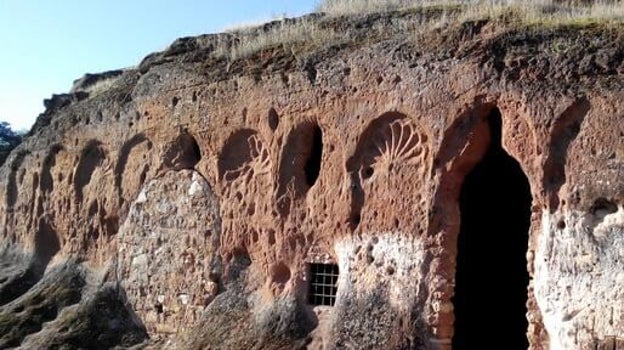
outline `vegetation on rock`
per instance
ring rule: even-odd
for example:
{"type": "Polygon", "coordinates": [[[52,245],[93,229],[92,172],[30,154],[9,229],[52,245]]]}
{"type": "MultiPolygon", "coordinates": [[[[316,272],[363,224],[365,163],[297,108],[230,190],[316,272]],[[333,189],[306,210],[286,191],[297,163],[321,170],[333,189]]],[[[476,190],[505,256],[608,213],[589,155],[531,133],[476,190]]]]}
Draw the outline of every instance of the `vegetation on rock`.
{"type": "Polygon", "coordinates": [[[355,39],[350,31],[342,31],[329,23],[334,18],[345,20],[353,16],[394,12],[405,12],[420,13],[419,20],[396,21],[389,26],[368,28],[373,37],[379,33],[393,33],[397,32],[417,34],[427,30],[440,28],[469,21],[496,20],[509,26],[528,25],[540,25],[545,26],[574,24],[579,25],[588,25],[593,23],[620,22],[624,19],[624,3],[620,1],[570,1],[536,0],[521,1],[515,0],[480,0],[476,1],[462,0],[325,0],[317,7],[318,15],[307,16],[296,20],[286,18],[258,27],[235,28],[228,31],[232,36],[232,40],[219,40],[214,51],[215,56],[235,60],[249,56],[261,50],[280,46],[296,53],[296,46],[303,43],[318,48],[353,43],[355,39]],[[330,21],[319,20],[319,16],[327,17],[330,21]]]}
{"type": "Polygon", "coordinates": [[[0,165],[3,164],[6,158],[10,152],[14,148],[21,143],[21,136],[16,132],[12,130],[10,124],[4,121],[0,123],[0,165]]]}

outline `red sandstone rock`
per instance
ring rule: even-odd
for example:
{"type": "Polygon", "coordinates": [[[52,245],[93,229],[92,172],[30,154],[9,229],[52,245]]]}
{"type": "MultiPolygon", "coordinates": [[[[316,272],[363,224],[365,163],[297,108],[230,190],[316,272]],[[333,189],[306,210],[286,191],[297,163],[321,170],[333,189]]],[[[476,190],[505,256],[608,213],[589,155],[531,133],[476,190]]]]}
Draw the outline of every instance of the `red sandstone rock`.
{"type": "MultiPolygon", "coordinates": [[[[209,56],[219,35],[182,39],[166,51],[149,56],[138,68],[122,72],[107,91],[52,100],[25,142],[13,151],[0,171],[0,216],[3,243],[36,254],[22,263],[31,275],[5,270],[8,279],[0,279],[1,300],[19,298],[50,267],[76,257],[106,281],[120,283],[129,304],[159,347],[251,349],[332,348],[449,349],[453,333],[453,296],[460,215],[459,200],[464,178],[484,155],[492,140],[486,117],[498,108],[502,117],[502,148],[518,162],[529,181],[533,199],[526,252],[531,280],[528,289],[528,338],[532,349],[587,349],[624,337],[623,213],[624,101],[622,28],[605,26],[511,29],[494,24],[469,23],[414,38],[402,32],[334,48],[285,52],[282,47],[267,48],[249,58],[229,62],[209,56]],[[308,306],[309,262],[336,262],[341,270],[335,307],[308,306]],[[563,52],[552,52],[553,43],[567,47],[563,52]]],[[[356,29],[359,22],[318,20],[362,38],[369,34],[356,29]]],[[[414,17],[394,14],[361,19],[368,27],[390,20],[414,22],[414,17]]]]}

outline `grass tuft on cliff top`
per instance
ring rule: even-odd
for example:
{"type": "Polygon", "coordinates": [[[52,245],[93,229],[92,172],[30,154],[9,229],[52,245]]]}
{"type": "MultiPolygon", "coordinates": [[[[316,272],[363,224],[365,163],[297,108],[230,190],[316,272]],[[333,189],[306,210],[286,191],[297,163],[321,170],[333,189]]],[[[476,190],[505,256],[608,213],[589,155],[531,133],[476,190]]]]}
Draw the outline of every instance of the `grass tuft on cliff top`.
{"type": "Polygon", "coordinates": [[[317,7],[317,11],[326,13],[330,15],[349,15],[404,10],[422,7],[461,7],[461,14],[455,19],[473,19],[494,18],[511,11],[517,14],[516,18],[510,20],[518,22],[563,22],[592,19],[599,20],[624,19],[624,2],[620,0],[577,0],[573,1],[551,0],[325,0],[317,7]]]}
{"type": "MultiPolygon", "coordinates": [[[[506,26],[535,25],[546,26],[569,25],[587,25],[595,23],[622,23],[624,19],[624,0],[600,0],[596,1],[580,0],[573,1],[549,0],[456,0],[324,0],[316,9],[328,19],[347,20],[349,17],[392,12],[404,13],[409,12],[422,14],[417,21],[398,21],[391,27],[386,26],[370,28],[371,37],[378,37],[395,33],[416,33],[435,28],[441,28],[466,21],[487,20],[496,21],[506,26]]],[[[237,40],[215,47],[214,56],[234,60],[248,57],[264,49],[281,46],[292,51],[298,46],[324,47],[355,41],[350,33],[344,32],[315,18],[304,18],[297,20],[282,19],[278,24],[258,33],[250,34],[257,28],[233,28],[228,31],[237,40]]]]}

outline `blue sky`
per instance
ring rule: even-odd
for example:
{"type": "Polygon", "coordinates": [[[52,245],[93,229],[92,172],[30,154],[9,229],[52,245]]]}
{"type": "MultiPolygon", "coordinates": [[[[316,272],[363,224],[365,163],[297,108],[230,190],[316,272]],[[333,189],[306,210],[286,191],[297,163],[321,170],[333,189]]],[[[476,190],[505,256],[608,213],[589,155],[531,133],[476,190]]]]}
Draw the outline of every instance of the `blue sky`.
{"type": "Polygon", "coordinates": [[[317,4],[318,0],[169,0],[65,0],[61,1],[45,0],[0,0],[0,120],[10,122],[15,129],[29,128],[43,108],[42,101],[53,93],[64,93],[70,89],[73,81],[88,72],[92,73],[137,65],[144,56],[151,52],[164,49],[177,37],[216,32],[236,24],[262,22],[285,14],[293,16],[311,12],[317,4]]]}

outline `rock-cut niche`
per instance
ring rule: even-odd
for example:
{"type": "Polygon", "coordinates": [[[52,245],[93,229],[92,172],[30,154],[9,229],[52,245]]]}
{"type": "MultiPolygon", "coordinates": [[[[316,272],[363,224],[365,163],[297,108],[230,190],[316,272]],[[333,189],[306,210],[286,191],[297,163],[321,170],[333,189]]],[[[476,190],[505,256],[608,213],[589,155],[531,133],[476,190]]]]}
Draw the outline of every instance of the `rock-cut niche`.
{"type": "Polygon", "coordinates": [[[81,153],[78,164],[76,168],[74,179],[74,188],[78,202],[82,202],[83,196],[83,188],[90,183],[93,174],[98,167],[102,165],[106,158],[106,152],[101,142],[97,140],[90,140],[81,153]]]}
{"type": "Polygon", "coordinates": [[[270,167],[269,154],[267,149],[263,141],[255,130],[247,129],[242,129],[231,135],[226,142],[220,154],[218,162],[219,178],[228,182],[232,182],[241,177],[248,183],[255,176],[267,172],[270,167]]]}
{"type": "Polygon", "coordinates": [[[279,211],[282,217],[287,216],[290,211],[290,201],[303,198],[312,186],[314,186],[320,175],[323,151],[323,131],[316,122],[310,121],[298,125],[288,136],[287,141],[283,149],[282,157],[279,168],[277,194],[279,211]]]}
{"type": "Polygon", "coordinates": [[[530,222],[531,195],[528,179],[515,159],[505,152],[501,144],[501,114],[495,107],[487,117],[491,141],[482,159],[465,178],[460,195],[461,220],[457,250],[455,295],[453,299],[455,314],[453,349],[480,349],[485,344],[497,344],[506,349],[527,349],[528,343],[526,336],[528,325],[526,314],[528,276],[526,255],[530,222]]]}
{"type": "Polygon", "coordinates": [[[350,225],[352,230],[356,229],[360,223],[365,200],[365,183],[370,181],[376,173],[392,173],[396,174],[400,167],[410,164],[416,166],[420,164],[421,169],[425,168],[425,158],[428,154],[427,137],[406,115],[396,112],[389,112],[382,115],[370,123],[361,135],[357,144],[355,152],[346,162],[346,168],[351,178],[351,202],[350,225]]]}

